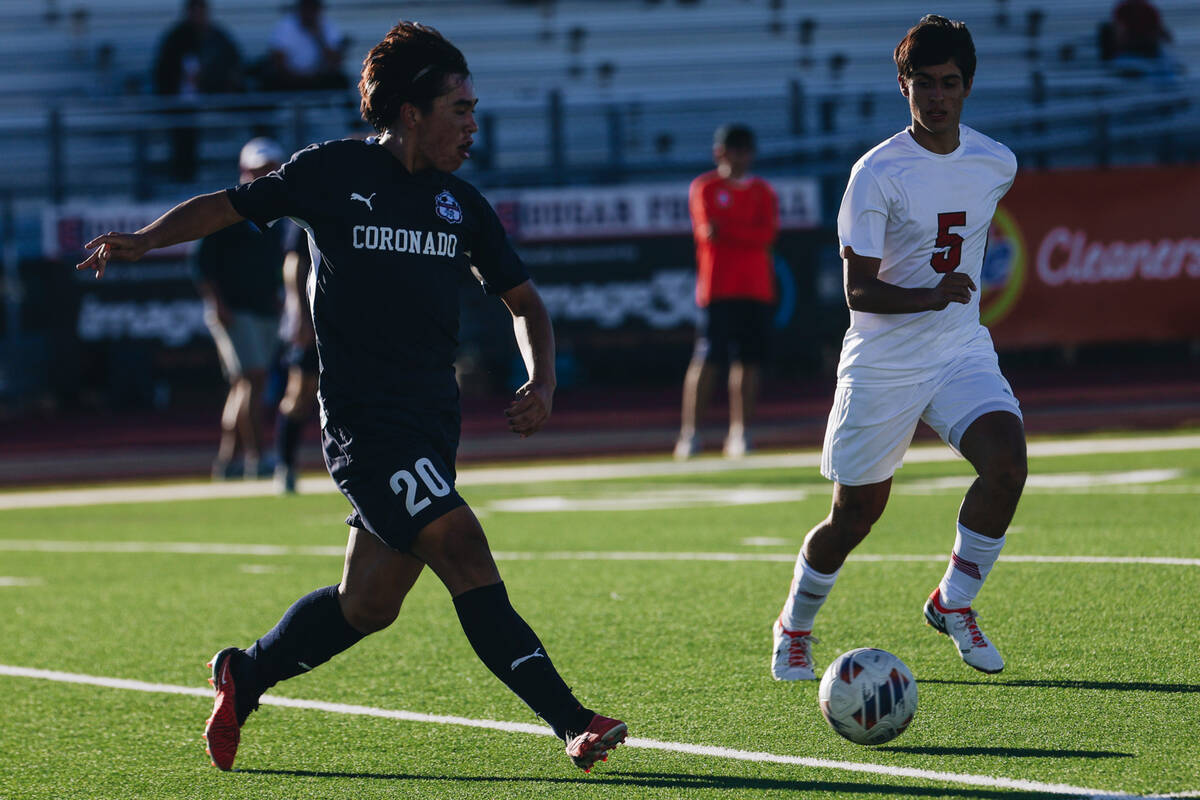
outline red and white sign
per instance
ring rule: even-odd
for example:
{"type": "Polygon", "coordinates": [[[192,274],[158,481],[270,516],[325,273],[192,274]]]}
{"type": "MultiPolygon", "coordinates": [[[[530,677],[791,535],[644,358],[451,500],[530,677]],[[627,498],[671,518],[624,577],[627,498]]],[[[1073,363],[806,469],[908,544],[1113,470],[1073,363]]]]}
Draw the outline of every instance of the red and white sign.
{"type": "MultiPolygon", "coordinates": [[[[72,260],[83,256],[85,244],[98,236],[112,231],[131,232],[139,230],[163,215],[170,208],[162,203],[138,204],[116,201],[98,200],[90,203],[76,202],[58,206],[48,205],[44,208],[42,220],[42,241],[44,258],[72,260]]],[[[194,243],[188,242],[152,251],[147,256],[147,260],[178,259],[191,252],[194,243]]]]}
{"type": "MultiPolygon", "coordinates": [[[[492,192],[488,196],[511,237],[518,242],[618,238],[636,236],[691,235],[691,223],[688,206],[688,182],[638,184],[610,187],[580,187],[492,192]]],[[[819,226],[821,217],[817,182],[811,177],[769,181],[779,197],[781,230],[811,229],[819,226]]]]}
{"type": "Polygon", "coordinates": [[[1000,349],[1124,341],[1162,341],[1200,337],[1200,167],[1173,167],[1020,173],[1008,195],[1002,201],[993,224],[985,266],[981,314],[1000,349]]]}

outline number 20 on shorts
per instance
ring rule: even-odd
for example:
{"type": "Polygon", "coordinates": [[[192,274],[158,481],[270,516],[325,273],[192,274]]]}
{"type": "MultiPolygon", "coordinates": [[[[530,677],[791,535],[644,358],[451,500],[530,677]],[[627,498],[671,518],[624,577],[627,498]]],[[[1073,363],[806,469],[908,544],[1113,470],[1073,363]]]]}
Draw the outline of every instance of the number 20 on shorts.
{"type": "MultiPolygon", "coordinates": [[[[406,509],[410,516],[415,516],[431,504],[432,500],[428,496],[418,499],[419,488],[417,477],[410,471],[403,469],[395,472],[390,478],[389,485],[396,495],[404,494],[406,509]]],[[[444,497],[450,493],[451,487],[438,472],[429,458],[423,457],[414,462],[414,471],[428,492],[435,497],[444,497]]]]}

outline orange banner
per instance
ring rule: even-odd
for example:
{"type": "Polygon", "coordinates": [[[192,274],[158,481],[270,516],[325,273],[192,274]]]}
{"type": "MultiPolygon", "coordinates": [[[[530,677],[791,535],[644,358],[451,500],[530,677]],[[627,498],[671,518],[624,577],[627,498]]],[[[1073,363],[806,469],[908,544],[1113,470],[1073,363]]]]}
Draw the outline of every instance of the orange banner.
{"type": "Polygon", "coordinates": [[[1200,337],[1200,167],[1166,167],[1019,173],[1012,188],[1001,203],[992,226],[983,274],[981,314],[999,349],[1009,349],[1102,342],[1172,340],[1200,337]]]}

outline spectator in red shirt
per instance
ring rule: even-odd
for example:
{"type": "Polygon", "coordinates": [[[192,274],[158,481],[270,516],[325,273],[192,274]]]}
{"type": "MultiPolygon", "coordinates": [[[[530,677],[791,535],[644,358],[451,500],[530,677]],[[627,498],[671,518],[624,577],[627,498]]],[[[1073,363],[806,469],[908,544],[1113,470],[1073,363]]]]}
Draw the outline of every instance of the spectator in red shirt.
{"type": "Polygon", "coordinates": [[[675,448],[676,459],[688,459],[701,449],[696,425],[703,420],[718,367],[727,367],[730,414],[729,430],[724,447],[725,457],[740,458],[748,450],[747,430],[758,391],[761,365],[766,355],[775,296],[771,249],[778,231],[778,200],[766,180],[748,174],[756,152],[753,131],[742,125],[726,125],[716,131],[713,153],[717,168],[696,178],[689,188],[689,203],[697,254],[696,300],[702,311],[695,348],[684,382],[681,432],[675,448]]]}

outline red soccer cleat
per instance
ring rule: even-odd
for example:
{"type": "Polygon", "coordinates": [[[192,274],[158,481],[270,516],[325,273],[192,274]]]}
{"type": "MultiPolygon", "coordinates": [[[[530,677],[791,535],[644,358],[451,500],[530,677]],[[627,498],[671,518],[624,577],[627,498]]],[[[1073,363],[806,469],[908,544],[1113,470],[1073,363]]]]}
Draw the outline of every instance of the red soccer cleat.
{"type": "Polygon", "coordinates": [[[204,735],[206,751],[210,756],[215,767],[227,771],[232,768],[240,739],[240,725],[236,709],[236,691],[232,671],[232,655],[238,652],[238,648],[230,647],[218,652],[208,664],[212,669],[212,676],[209,680],[216,692],[213,712],[207,720],[204,735]]]}
{"type": "Polygon", "coordinates": [[[596,714],[584,731],[570,740],[566,745],[566,752],[575,765],[589,773],[596,761],[606,761],[608,752],[626,740],[627,727],[624,722],[596,714]]]}

